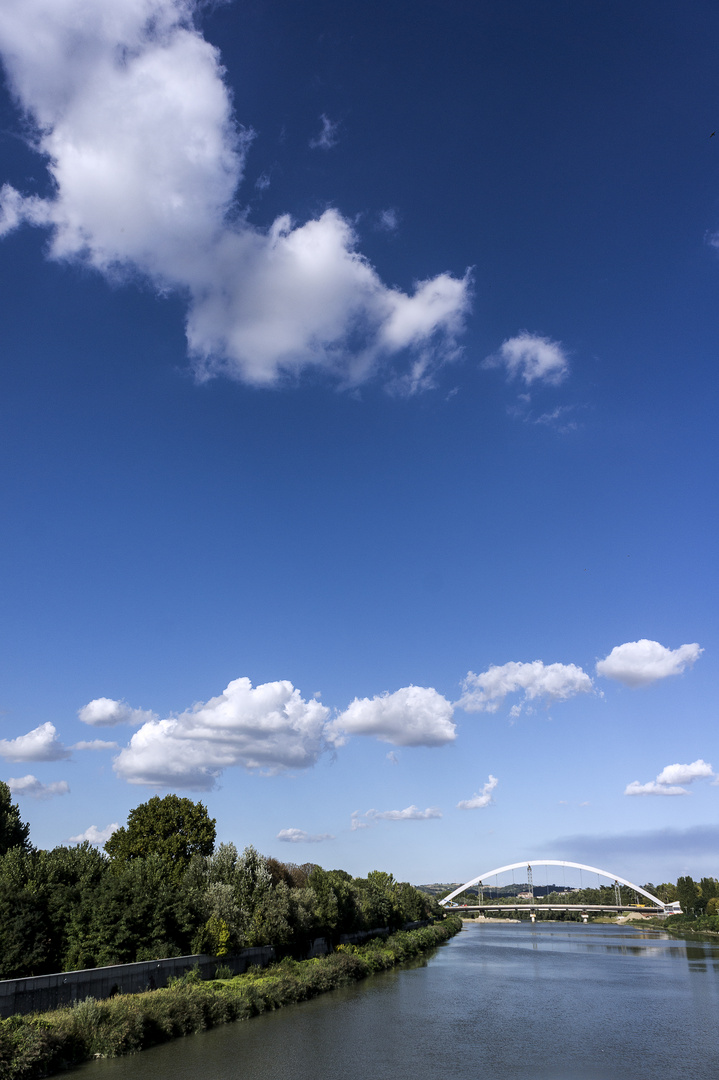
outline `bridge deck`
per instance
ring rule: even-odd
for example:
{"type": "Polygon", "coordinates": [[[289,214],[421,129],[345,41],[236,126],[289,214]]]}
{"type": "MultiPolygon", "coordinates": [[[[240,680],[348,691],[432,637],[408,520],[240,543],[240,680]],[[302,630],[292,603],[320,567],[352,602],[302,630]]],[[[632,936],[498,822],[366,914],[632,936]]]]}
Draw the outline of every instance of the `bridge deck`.
{"type": "Polygon", "coordinates": [[[596,905],[584,904],[580,905],[536,903],[532,904],[491,904],[463,905],[447,904],[446,910],[457,912],[526,912],[530,913],[555,912],[575,912],[579,913],[606,912],[616,913],[631,912],[655,916],[664,916],[668,914],[661,908],[638,905],[596,905]]]}

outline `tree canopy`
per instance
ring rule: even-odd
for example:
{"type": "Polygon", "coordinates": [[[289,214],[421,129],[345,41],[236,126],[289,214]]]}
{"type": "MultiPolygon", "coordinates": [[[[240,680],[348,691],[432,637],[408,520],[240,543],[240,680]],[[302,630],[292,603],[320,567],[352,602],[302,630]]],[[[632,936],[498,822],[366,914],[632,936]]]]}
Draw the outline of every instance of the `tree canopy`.
{"type": "Polygon", "coordinates": [[[7,784],[0,780],[0,855],[4,855],[10,848],[19,847],[25,850],[30,849],[29,834],[29,825],[21,820],[18,805],[11,802],[11,792],[7,784]]]}
{"type": "Polygon", "coordinates": [[[213,852],[216,832],[215,819],[211,819],[205,806],[174,794],[170,794],[162,798],[155,796],[129,813],[127,825],[114,832],[105,845],[105,850],[113,862],[123,863],[155,854],[170,866],[173,880],[179,880],[195,854],[208,857],[213,852]]]}

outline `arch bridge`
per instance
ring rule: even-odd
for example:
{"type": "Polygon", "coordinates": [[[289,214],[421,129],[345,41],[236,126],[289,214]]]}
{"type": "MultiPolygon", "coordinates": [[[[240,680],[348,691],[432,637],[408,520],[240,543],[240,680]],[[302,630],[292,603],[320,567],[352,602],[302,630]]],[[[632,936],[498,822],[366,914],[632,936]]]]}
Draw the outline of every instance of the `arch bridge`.
{"type": "Polygon", "coordinates": [[[469,880],[438,902],[443,906],[463,911],[529,913],[533,921],[537,912],[551,912],[558,911],[579,913],[586,923],[589,914],[600,913],[639,912],[643,914],[663,916],[670,914],[682,913],[678,903],[665,903],[645,889],[626,879],[603,869],[576,862],[541,859],[510,864],[490,870],[469,880]],[[574,904],[559,902],[537,902],[533,895],[533,866],[570,868],[595,874],[610,881],[614,889],[615,904],[574,904]],[[484,903],[483,889],[488,887],[487,880],[500,874],[526,868],[530,897],[530,903],[518,904],[514,902],[484,903]],[[479,904],[452,904],[453,899],[473,886],[478,886],[479,904]],[[620,884],[627,887],[648,900],[649,904],[627,904],[622,902],[620,884]]]}

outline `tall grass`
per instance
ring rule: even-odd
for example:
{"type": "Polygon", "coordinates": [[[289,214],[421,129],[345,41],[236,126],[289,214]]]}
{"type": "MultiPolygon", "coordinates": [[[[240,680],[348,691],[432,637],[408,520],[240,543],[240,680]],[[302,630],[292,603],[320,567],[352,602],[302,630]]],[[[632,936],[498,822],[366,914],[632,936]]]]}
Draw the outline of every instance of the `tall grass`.
{"type": "Polygon", "coordinates": [[[449,915],[442,923],[369,941],[365,946],[341,946],[329,956],[303,961],[286,959],[266,969],[256,968],[234,978],[199,982],[192,975],[178,979],[167,988],[134,995],[118,995],[102,1002],[89,997],[71,1007],[32,1016],[16,1016],[0,1022],[0,1079],[5,1080],[36,1080],[96,1056],[117,1056],[136,1052],[164,1041],[301,1001],[361,979],[419,955],[444,942],[461,929],[461,919],[449,915]]]}

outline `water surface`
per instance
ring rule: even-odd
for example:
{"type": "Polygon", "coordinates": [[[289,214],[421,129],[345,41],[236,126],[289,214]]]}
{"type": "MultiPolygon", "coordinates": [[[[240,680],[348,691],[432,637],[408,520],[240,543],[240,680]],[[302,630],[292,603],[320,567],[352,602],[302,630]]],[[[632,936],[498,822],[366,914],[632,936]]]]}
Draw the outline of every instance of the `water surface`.
{"type": "Polygon", "coordinates": [[[615,1080],[620,1074],[638,1080],[696,1080],[696,1076],[719,1077],[719,940],[686,942],[655,931],[641,932],[623,927],[551,923],[489,924],[472,924],[433,954],[426,964],[395,970],[308,1002],[157,1047],[134,1057],[94,1062],[78,1070],[84,1080],[326,1080],[474,1080],[490,1074],[505,1080],[615,1080]]]}

